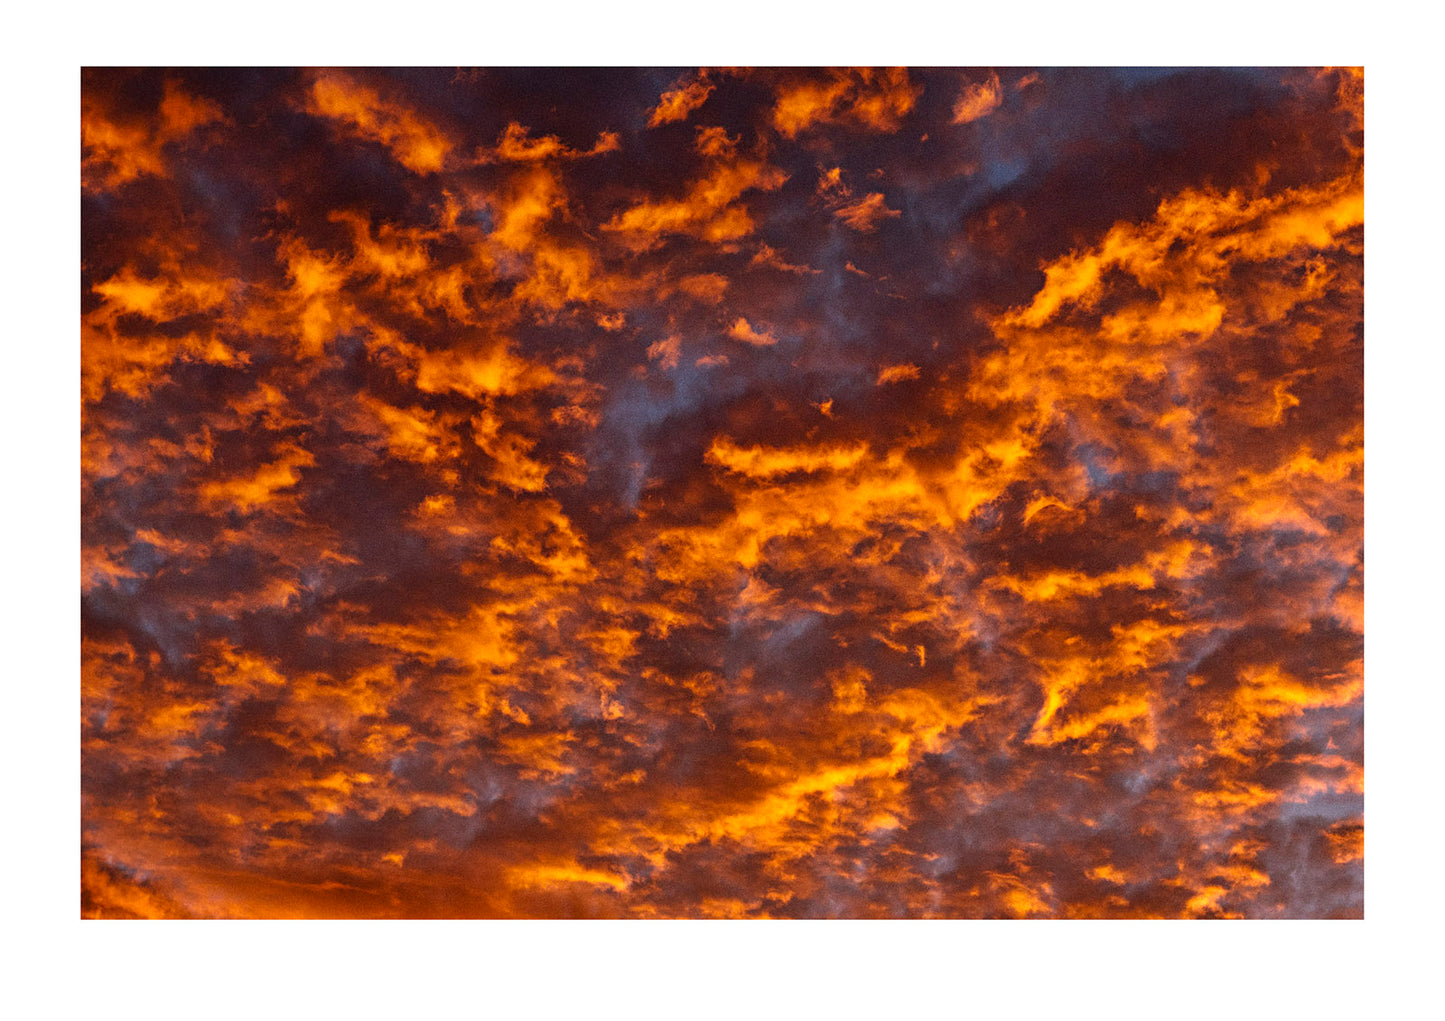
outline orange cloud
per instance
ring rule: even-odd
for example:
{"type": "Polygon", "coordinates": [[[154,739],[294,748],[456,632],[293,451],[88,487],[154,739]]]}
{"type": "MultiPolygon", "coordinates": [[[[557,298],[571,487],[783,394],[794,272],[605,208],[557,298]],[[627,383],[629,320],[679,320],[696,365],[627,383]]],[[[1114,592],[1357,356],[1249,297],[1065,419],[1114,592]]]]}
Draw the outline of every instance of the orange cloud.
{"type": "Polygon", "coordinates": [[[728,277],[715,273],[695,274],[683,277],[677,283],[678,290],[708,304],[717,304],[722,300],[729,285],[728,277]]]}
{"type": "Polygon", "coordinates": [[[826,199],[842,199],[848,197],[851,193],[851,189],[842,181],[843,169],[836,166],[825,170],[820,173],[816,190],[818,194],[826,199]]]}
{"type": "Polygon", "coordinates": [[[557,377],[552,370],[532,363],[514,353],[505,341],[483,343],[469,350],[467,345],[435,351],[394,340],[393,345],[409,362],[408,374],[414,378],[417,389],[426,393],[454,392],[476,399],[494,395],[513,395],[548,385],[557,377]]]}
{"type": "Polygon", "coordinates": [[[920,375],[920,370],[918,366],[910,363],[885,366],[879,371],[876,382],[879,386],[897,382],[918,379],[920,375]]]}
{"type": "Polygon", "coordinates": [[[577,159],[617,151],[620,147],[620,136],[614,132],[602,132],[590,150],[580,151],[568,147],[554,134],[535,139],[530,137],[530,130],[515,122],[510,122],[496,145],[495,154],[498,159],[513,162],[536,162],[554,158],[567,159],[577,159]]]}
{"type": "Polygon", "coordinates": [[[651,247],[669,235],[685,235],[712,242],[732,241],[752,233],[754,223],[746,208],[738,201],[745,192],[752,190],[774,191],[786,181],[786,174],[761,160],[734,156],[725,135],[705,133],[699,137],[703,151],[713,157],[709,171],[691,184],[681,199],[644,200],[619,213],[602,225],[603,229],[623,236],[635,247],[651,247]]]}
{"type": "MultiPolygon", "coordinates": [[[[853,190],[843,179],[842,168],[836,167],[821,172],[816,193],[833,214],[850,227],[864,233],[874,232],[883,220],[900,216],[901,211],[887,207],[884,195],[880,192],[870,193],[861,199],[853,200],[853,190]]],[[[846,267],[852,272],[867,275],[850,264],[846,267]]]]}
{"type": "Polygon", "coordinates": [[[820,449],[807,448],[791,449],[765,449],[757,446],[741,448],[725,437],[718,437],[709,448],[705,459],[731,471],[754,478],[768,478],[795,472],[844,471],[858,464],[868,454],[866,445],[820,449]]]}
{"type": "Polygon", "coordinates": [[[881,132],[897,131],[903,117],[912,110],[922,92],[922,87],[914,85],[905,69],[860,68],[849,70],[832,70],[825,79],[804,81],[778,89],[772,115],[772,125],[788,139],[822,125],[844,124],[881,132]]]}
{"type": "Polygon", "coordinates": [[[841,206],[834,210],[834,214],[852,229],[866,233],[875,231],[883,220],[899,217],[902,211],[887,207],[883,193],[874,192],[855,202],[841,206]]]}
{"type": "Polygon", "coordinates": [[[707,81],[705,72],[690,80],[684,79],[673,88],[664,92],[657,105],[650,113],[647,124],[649,128],[685,120],[689,117],[691,113],[703,105],[716,86],[707,81]]]}
{"type": "Polygon", "coordinates": [[[777,343],[776,338],[770,333],[765,331],[760,333],[744,318],[738,317],[728,328],[727,335],[734,339],[750,345],[762,347],[771,346],[777,343]]]}
{"type": "Polygon", "coordinates": [[[188,276],[177,265],[169,265],[161,276],[146,280],[129,265],[110,278],[94,285],[91,290],[106,300],[106,318],[134,313],[156,322],[168,321],[184,315],[214,309],[226,300],[229,288],[226,281],[204,275],[188,276]]]}
{"type": "Polygon", "coordinates": [[[90,91],[83,91],[81,112],[82,188],[89,192],[112,191],[129,182],[148,175],[164,177],[168,174],[166,148],[184,141],[201,128],[224,122],[226,118],[220,106],[209,100],[189,94],[173,81],[167,80],[155,118],[149,121],[119,116],[90,91]]]}
{"type": "Polygon", "coordinates": [[[460,444],[455,422],[421,408],[399,408],[365,395],[360,402],[361,407],[375,418],[375,424],[367,423],[358,424],[358,428],[378,436],[392,456],[422,464],[429,464],[456,457],[460,444]]]}
{"type": "Polygon", "coordinates": [[[282,494],[294,488],[301,480],[301,469],[315,465],[315,458],[311,453],[294,444],[283,444],[278,459],[233,477],[208,481],[201,486],[200,495],[205,502],[220,509],[235,508],[243,512],[250,512],[273,503],[282,494]]]}
{"type": "Polygon", "coordinates": [[[972,83],[966,86],[954,105],[952,123],[957,124],[964,124],[980,119],[993,111],[1002,103],[1002,92],[1000,82],[996,73],[991,73],[986,81],[972,83]]]}
{"type": "Polygon", "coordinates": [[[445,133],[403,104],[385,101],[377,92],[341,72],[322,72],[313,82],[307,96],[306,112],[338,122],[355,135],[384,146],[401,165],[418,174],[436,173],[442,169],[453,146],[445,133]]]}
{"type": "Polygon", "coordinates": [[[800,264],[789,263],[778,251],[764,242],[750,260],[750,266],[776,269],[785,272],[799,274],[816,274],[822,271],[800,264]]]}
{"type": "Polygon", "coordinates": [[[676,367],[680,354],[680,339],[675,335],[650,344],[647,350],[648,359],[658,361],[661,368],[668,369],[676,367]]]}
{"type": "Polygon", "coordinates": [[[109,390],[138,397],[164,383],[175,366],[193,361],[219,365],[244,365],[250,356],[227,343],[215,328],[215,318],[223,314],[235,288],[235,283],[200,270],[188,271],[169,259],[156,277],[145,277],[129,264],[90,289],[102,302],[82,320],[82,336],[86,354],[82,362],[82,392],[87,400],[97,400],[109,390]],[[121,317],[143,318],[147,324],[143,331],[125,327],[121,317]],[[189,320],[194,326],[178,333],[172,324],[189,320]]]}
{"type": "Polygon", "coordinates": [[[171,919],[192,917],[190,913],[175,899],[135,878],[105,864],[91,854],[83,854],[81,861],[81,917],[92,919],[171,919]]]}

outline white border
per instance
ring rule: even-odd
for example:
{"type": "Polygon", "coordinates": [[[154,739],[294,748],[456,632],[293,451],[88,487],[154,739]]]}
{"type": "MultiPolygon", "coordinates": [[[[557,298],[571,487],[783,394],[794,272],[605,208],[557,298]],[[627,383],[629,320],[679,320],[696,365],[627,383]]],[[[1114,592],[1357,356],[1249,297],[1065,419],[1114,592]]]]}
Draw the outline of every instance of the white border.
{"type": "Polygon", "coordinates": [[[458,4],[302,5],[267,1],[201,14],[193,3],[64,5],[11,17],[14,60],[6,69],[7,189],[19,225],[3,255],[13,317],[6,332],[6,534],[21,563],[5,596],[9,705],[6,935],[17,1016],[68,1016],[99,1008],[122,1017],[389,1016],[451,1009],[470,1014],[682,1016],[902,1016],[922,1009],[1035,1017],[1070,1012],[1197,1017],[1364,1013],[1407,1017],[1439,1000],[1424,983],[1437,962],[1425,956],[1442,907],[1435,858],[1440,832],[1434,741],[1440,725],[1441,668],[1430,647],[1440,619],[1440,323],[1432,308],[1440,223],[1436,36],[1413,5],[1220,3],[1164,16],[1158,3],[1032,4],[1015,15],[922,2],[793,7],[751,0],[701,9],[675,3],[494,8],[458,4]],[[1367,103],[1367,921],[1334,923],[146,923],[85,924],[78,922],[78,505],[78,350],[74,318],[79,241],[76,117],[81,64],[430,64],[503,65],[770,64],[1365,64],[1367,103]]]}

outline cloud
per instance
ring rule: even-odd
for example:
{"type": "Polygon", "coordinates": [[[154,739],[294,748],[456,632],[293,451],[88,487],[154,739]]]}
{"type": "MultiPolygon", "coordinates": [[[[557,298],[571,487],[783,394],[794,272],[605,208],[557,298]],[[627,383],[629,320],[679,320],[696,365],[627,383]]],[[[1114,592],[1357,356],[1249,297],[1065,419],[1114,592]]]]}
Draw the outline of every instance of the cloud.
{"type": "Polygon", "coordinates": [[[497,144],[494,153],[484,154],[485,158],[524,163],[555,159],[572,160],[614,152],[620,148],[620,136],[615,132],[604,131],[600,133],[592,148],[586,151],[579,151],[566,146],[556,135],[546,135],[536,139],[530,137],[530,130],[514,121],[508,124],[497,144]]]}
{"type": "Polygon", "coordinates": [[[1363,199],[1358,76],[1346,69],[1041,70],[973,83],[999,101],[986,135],[954,130],[955,70],[687,72],[660,96],[656,71],[169,72],[104,70],[83,75],[81,304],[82,913],[88,917],[1327,917],[1360,915],[1363,903],[1363,199]]]}
{"type": "Polygon", "coordinates": [[[875,231],[883,220],[900,216],[901,211],[887,207],[884,195],[878,192],[874,192],[857,201],[842,205],[834,210],[834,215],[854,230],[867,233],[875,231]]]}
{"type": "Polygon", "coordinates": [[[754,222],[745,206],[737,200],[750,190],[770,191],[781,187],[788,177],[785,173],[761,160],[736,156],[733,144],[721,133],[704,131],[699,136],[699,150],[710,159],[705,174],[691,183],[680,198],[644,199],[618,213],[602,225],[602,229],[625,237],[634,247],[648,247],[671,235],[682,235],[717,243],[735,241],[753,232],[754,222]]]}
{"type": "Polygon", "coordinates": [[[807,79],[778,87],[771,123],[787,139],[825,125],[842,124],[870,131],[896,132],[902,120],[914,107],[923,90],[911,81],[905,68],[862,68],[847,70],[831,70],[822,78],[807,79]]]}
{"type": "Polygon", "coordinates": [[[883,220],[900,216],[901,210],[887,208],[885,196],[880,192],[872,192],[859,199],[855,199],[852,187],[844,181],[842,167],[834,167],[821,172],[815,192],[825,205],[833,211],[833,215],[855,230],[865,233],[874,232],[883,220]]]}
{"type": "Polygon", "coordinates": [[[766,478],[798,472],[814,472],[824,470],[841,471],[855,466],[866,456],[867,450],[865,445],[824,449],[802,448],[794,450],[780,449],[766,449],[756,446],[742,449],[725,437],[719,437],[708,450],[706,459],[731,471],[755,478],[766,478]]]}
{"type": "Polygon", "coordinates": [[[146,176],[168,176],[167,149],[188,141],[200,129],[225,121],[226,117],[218,103],[187,93],[176,81],[167,80],[154,117],[147,119],[124,116],[119,111],[119,102],[98,88],[83,90],[81,114],[82,189],[90,192],[113,191],[130,182],[146,176]]]}
{"type": "Polygon", "coordinates": [[[384,146],[402,166],[418,174],[434,173],[442,169],[452,148],[451,142],[442,131],[404,104],[385,100],[373,89],[340,72],[324,72],[315,78],[307,94],[306,112],[338,122],[355,135],[384,146]]]}
{"type": "Polygon", "coordinates": [[[81,917],[91,919],[155,919],[192,917],[181,904],[144,882],[126,874],[123,870],[83,853],[81,863],[81,917]]]}
{"type": "Polygon", "coordinates": [[[680,338],[676,336],[671,336],[650,344],[646,353],[649,359],[658,361],[661,368],[665,369],[676,368],[680,354],[680,338]]]}
{"type": "Polygon", "coordinates": [[[822,272],[804,265],[791,263],[786,260],[781,253],[768,244],[762,243],[750,261],[750,266],[770,268],[779,270],[783,272],[798,274],[817,273],[822,272]]]}
{"type": "Polygon", "coordinates": [[[647,124],[649,128],[685,120],[706,102],[707,98],[715,90],[715,85],[707,80],[706,72],[700,72],[696,78],[684,78],[673,88],[663,92],[656,107],[650,113],[647,124]]]}
{"type": "Polygon", "coordinates": [[[753,346],[764,347],[771,346],[777,343],[777,339],[766,331],[760,332],[744,318],[738,316],[728,328],[727,335],[731,338],[753,346]]]}
{"type": "Polygon", "coordinates": [[[918,366],[910,363],[885,366],[879,371],[877,379],[878,385],[882,385],[919,378],[920,370],[918,366]]]}
{"type": "Polygon", "coordinates": [[[952,124],[964,124],[979,120],[998,108],[1002,101],[1002,89],[996,73],[991,73],[986,81],[971,83],[965,87],[953,107],[952,124]]]}

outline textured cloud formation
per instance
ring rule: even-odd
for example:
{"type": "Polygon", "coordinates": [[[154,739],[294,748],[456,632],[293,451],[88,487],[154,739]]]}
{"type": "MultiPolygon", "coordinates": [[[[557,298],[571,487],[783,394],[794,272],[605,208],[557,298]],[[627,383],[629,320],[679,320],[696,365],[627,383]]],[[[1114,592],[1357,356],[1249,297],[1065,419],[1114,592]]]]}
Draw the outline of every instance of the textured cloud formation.
{"type": "Polygon", "coordinates": [[[1363,913],[1362,81],[1357,71],[299,71],[86,71],[82,90],[82,913],[88,917],[1130,917],[1339,917],[1363,913]]]}
{"type": "Polygon", "coordinates": [[[997,74],[992,74],[986,81],[974,82],[966,86],[954,105],[952,122],[956,124],[970,122],[985,116],[998,107],[1001,101],[1000,82],[997,74]]]}
{"type": "Polygon", "coordinates": [[[653,127],[687,119],[690,114],[704,103],[715,87],[707,78],[707,71],[701,71],[695,76],[688,76],[679,81],[675,87],[663,93],[648,119],[648,126],[653,127]]]}

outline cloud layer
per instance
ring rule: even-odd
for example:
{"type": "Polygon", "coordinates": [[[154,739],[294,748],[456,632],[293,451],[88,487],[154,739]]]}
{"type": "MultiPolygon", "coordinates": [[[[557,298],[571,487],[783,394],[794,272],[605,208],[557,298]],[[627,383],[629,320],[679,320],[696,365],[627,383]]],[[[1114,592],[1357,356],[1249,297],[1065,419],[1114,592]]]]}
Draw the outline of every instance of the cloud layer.
{"type": "Polygon", "coordinates": [[[1346,70],[229,71],[85,71],[82,90],[82,913],[89,917],[1348,917],[1362,914],[1363,235],[1362,80],[1346,70]]]}

